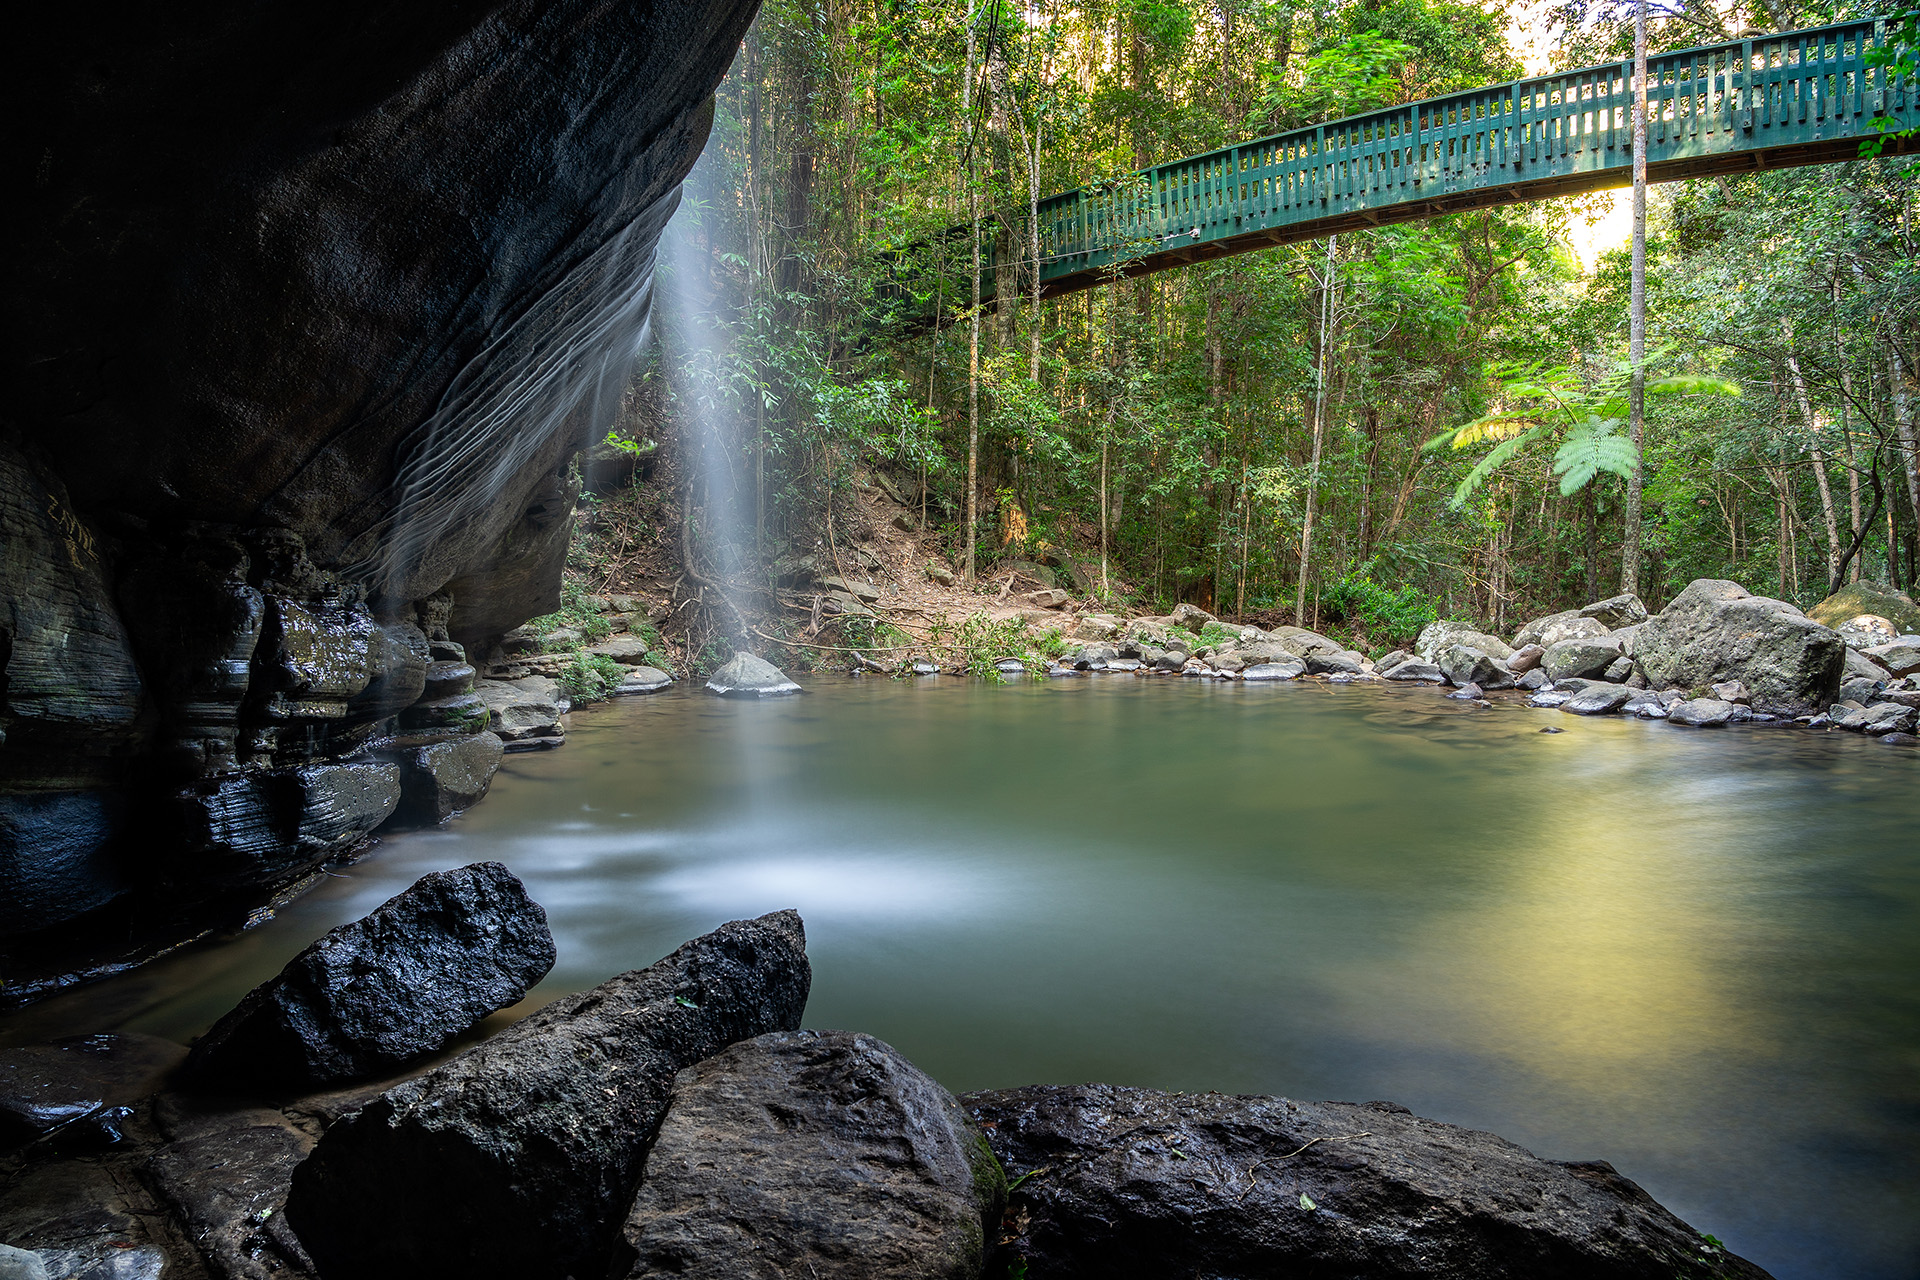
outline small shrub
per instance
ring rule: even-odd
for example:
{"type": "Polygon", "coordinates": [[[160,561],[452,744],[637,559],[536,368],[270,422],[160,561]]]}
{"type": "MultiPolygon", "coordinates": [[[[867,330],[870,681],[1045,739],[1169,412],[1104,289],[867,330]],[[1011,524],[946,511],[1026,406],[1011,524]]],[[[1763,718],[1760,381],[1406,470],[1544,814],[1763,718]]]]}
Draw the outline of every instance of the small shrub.
{"type": "Polygon", "coordinates": [[[570,662],[562,666],[555,677],[568,691],[573,701],[580,704],[606,699],[624,680],[626,672],[620,664],[605,656],[575,651],[570,662]]]}
{"type": "Polygon", "coordinates": [[[1438,609],[1434,601],[1417,588],[1406,584],[1389,587],[1373,581],[1369,569],[1351,572],[1323,587],[1320,597],[1321,620],[1339,622],[1370,637],[1409,644],[1425,626],[1438,619],[1438,609]]]}

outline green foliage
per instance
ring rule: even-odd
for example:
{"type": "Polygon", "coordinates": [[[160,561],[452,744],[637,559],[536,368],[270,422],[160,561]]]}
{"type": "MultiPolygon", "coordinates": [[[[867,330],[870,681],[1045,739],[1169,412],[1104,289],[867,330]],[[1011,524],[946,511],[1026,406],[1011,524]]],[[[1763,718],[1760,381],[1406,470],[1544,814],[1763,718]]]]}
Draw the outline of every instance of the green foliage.
{"type": "Polygon", "coordinates": [[[1002,660],[1017,657],[1033,674],[1038,670],[1038,659],[1030,645],[1024,624],[1018,618],[997,622],[984,613],[974,613],[954,627],[943,619],[930,629],[927,646],[932,650],[950,652],[954,664],[973,676],[993,682],[1004,681],[995,664],[1002,660]]]}
{"type": "MultiPolygon", "coordinates": [[[[607,615],[590,607],[586,601],[587,592],[578,579],[569,577],[563,580],[561,608],[553,613],[530,620],[524,626],[539,636],[564,628],[574,630],[580,636],[580,644],[595,644],[613,634],[607,615]]],[[[562,643],[542,646],[551,652],[566,652],[578,646],[562,643]]]]}
{"type": "Polygon", "coordinates": [[[569,661],[556,672],[555,679],[566,689],[575,703],[589,703],[607,698],[624,681],[626,669],[609,657],[576,650],[569,661]]]}
{"type": "Polygon", "coordinates": [[[1440,611],[1435,601],[1410,583],[1384,585],[1374,580],[1372,566],[1350,572],[1323,587],[1320,599],[1323,620],[1339,621],[1377,643],[1410,643],[1424,627],[1438,619],[1440,611]]]}

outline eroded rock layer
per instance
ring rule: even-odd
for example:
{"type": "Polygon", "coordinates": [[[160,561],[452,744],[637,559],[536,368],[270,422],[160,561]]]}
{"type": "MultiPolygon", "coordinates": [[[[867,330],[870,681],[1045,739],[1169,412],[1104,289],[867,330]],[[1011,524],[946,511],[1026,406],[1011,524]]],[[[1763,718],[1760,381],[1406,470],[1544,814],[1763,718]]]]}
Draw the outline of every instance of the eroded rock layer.
{"type": "MultiPolygon", "coordinates": [[[[574,0],[461,1],[427,8],[356,3],[313,11],[222,3],[193,10],[43,8],[15,25],[16,128],[32,177],[12,202],[16,233],[0,256],[9,391],[0,450],[0,940],[56,933],[141,889],[150,904],[263,894],[352,849],[394,814],[431,822],[472,799],[491,752],[427,750],[490,727],[487,703],[443,677],[460,652],[554,606],[576,484],[570,465],[623,388],[647,314],[655,241],[707,136],[711,98],[756,7],[755,0],[670,0],[630,7],[574,0]]],[[[1,956],[16,994],[34,983],[1,956]]]]}

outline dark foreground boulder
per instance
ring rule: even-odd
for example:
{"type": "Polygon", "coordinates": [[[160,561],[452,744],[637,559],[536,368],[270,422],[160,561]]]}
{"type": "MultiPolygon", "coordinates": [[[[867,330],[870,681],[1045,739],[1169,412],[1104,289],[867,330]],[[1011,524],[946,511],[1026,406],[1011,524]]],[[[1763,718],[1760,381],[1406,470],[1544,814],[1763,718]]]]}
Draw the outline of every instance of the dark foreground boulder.
{"type": "Polygon", "coordinates": [[[1764,1271],[1714,1246],[1606,1164],[1545,1161],[1496,1136],[1422,1119],[1393,1104],[1300,1103],[1273,1097],[1174,1094],[1101,1085],[1032,1087],[962,1096],[1016,1185],[1010,1205],[1011,1250],[1033,1276],[1056,1280],[1155,1280],[1188,1275],[1233,1280],[1289,1276],[1383,1280],[1691,1280],[1696,1277],[1764,1277],[1764,1271]]]}
{"type": "Polygon", "coordinates": [[[1005,1202],[1005,1178],[982,1136],[952,1096],[889,1046],[868,1035],[834,1030],[769,1034],[735,1046],[680,1074],[623,1235],[633,1260],[616,1275],[716,1280],[971,1280],[980,1276],[1005,1202]]]}
{"type": "Polygon", "coordinates": [[[520,1000],[551,968],[557,956],[544,911],[503,864],[487,862],[430,874],[359,921],[336,928],[304,950],[275,977],[252,991],[196,1044],[188,1064],[190,1075],[201,1085],[288,1092],[385,1076],[450,1042],[490,1014],[520,1000]]]}
{"type": "Polygon", "coordinates": [[[467,1280],[556,1280],[605,1276],[617,1229],[631,1205],[642,1162],[665,1110],[675,1073],[742,1039],[798,1027],[811,981],[802,922],[794,911],[723,925],[655,964],[559,1000],[459,1057],[383,1095],[331,1127],[294,1176],[286,1214],[326,1280],[451,1277],[467,1280]]]}

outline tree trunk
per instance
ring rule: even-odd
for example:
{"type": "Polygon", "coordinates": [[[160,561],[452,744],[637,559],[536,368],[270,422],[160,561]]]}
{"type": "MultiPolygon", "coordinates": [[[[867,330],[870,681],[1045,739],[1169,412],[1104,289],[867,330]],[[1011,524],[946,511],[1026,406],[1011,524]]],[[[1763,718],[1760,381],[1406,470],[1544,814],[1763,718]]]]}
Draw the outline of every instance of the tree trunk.
{"type": "Polygon", "coordinates": [[[1318,357],[1316,361],[1316,390],[1314,406],[1310,466],[1301,537],[1301,545],[1294,617],[1296,625],[1304,626],[1307,585],[1311,569],[1313,527],[1324,435],[1324,423],[1333,312],[1332,295],[1336,237],[1329,235],[1322,281],[1318,357]]]}
{"type": "MultiPolygon", "coordinates": [[[[971,235],[971,290],[969,354],[966,520],[963,582],[969,585],[975,583],[978,522],[978,447],[980,386],[979,367],[981,292],[981,206],[978,173],[978,150],[972,138],[966,139],[963,178],[967,185],[971,235]]],[[[972,92],[977,56],[976,5],[970,0],[967,15],[967,47],[962,95],[962,114],[970,131],[973,118],[972,92]]]]}
{"type": "Polygon", "coordinates": [[[1819,442],[1818,426],[1797,358],[1789,344],[1786,360],[1797,403],[1800,409],[1807,435],[1808,447],[1821,500],[1828,549],[1827,562],[1827,595],[1839,589],[1840,536],[1836,508],[1827,471],[1826,456],[1819,442]]]}
{"type": "Polygon", "coordinates": [[[1627,478],[1623,519],[1621,593],[1638,593],[1641,552],[1643,449],[1644,444],[1645,334],[1647,83],[1646,0],[1637,0],[1635,10],[1634,88],[1632,110],[1632,250],[1630,304],[1630,439],[1636,455],[1633,467],[1627,478]]]}

